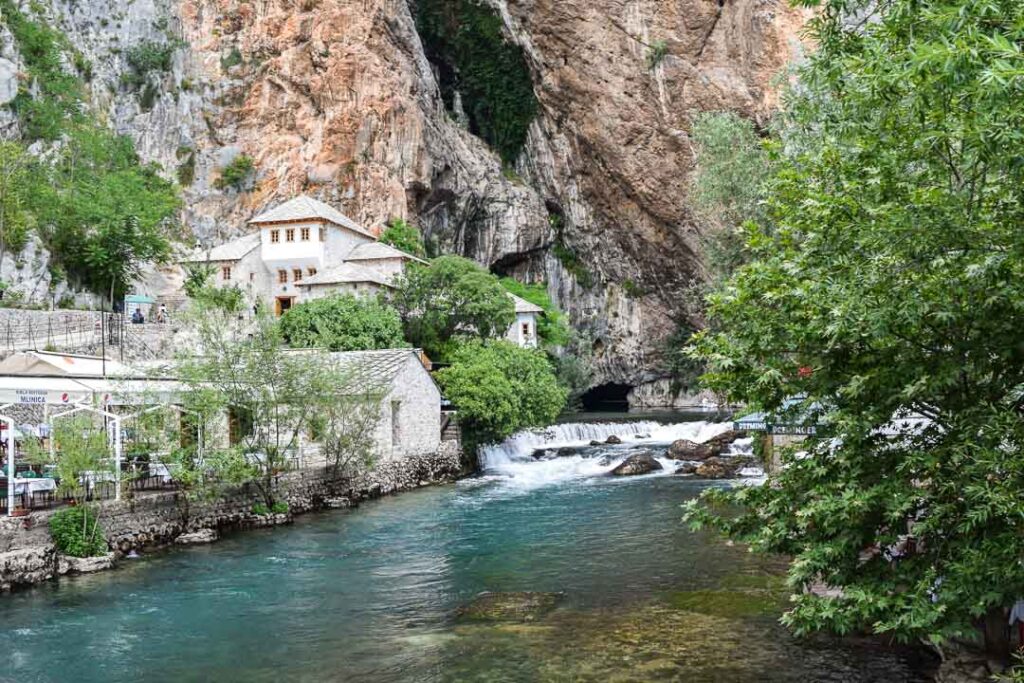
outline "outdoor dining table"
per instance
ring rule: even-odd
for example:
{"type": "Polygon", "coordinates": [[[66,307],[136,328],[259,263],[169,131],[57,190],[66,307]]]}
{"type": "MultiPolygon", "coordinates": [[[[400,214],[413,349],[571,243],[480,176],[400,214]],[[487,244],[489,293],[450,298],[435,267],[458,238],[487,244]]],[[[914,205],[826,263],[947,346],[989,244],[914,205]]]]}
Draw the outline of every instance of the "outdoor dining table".
{"type": "Polygon", "coordinates": [[[54,479],[45,477],[37,477],[33,478],[14,478],[15,493],[19,495],[26,494],[30,495],[37,492],[47,492],[56,491],[57,487],[57,483],[54,479]]]}

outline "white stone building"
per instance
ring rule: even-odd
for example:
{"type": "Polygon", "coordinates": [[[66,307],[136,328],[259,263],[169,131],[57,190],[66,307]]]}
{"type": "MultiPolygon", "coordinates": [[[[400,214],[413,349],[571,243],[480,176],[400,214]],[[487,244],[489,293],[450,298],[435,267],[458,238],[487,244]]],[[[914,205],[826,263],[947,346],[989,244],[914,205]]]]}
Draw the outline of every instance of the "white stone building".
{"type": "Polygon", "coordinates": [[[373,293],[389,286],[396,276],[402,273],[406,264],[414,261],[425,263],[421,259],[379,242],[373,234],[325,203],[305,196],[299,196],[248,221],[258,231],[208,250],[196,250],[181,263],[208,263],[215,267],[215,283],[223,287],[237,286],[278,315],[304,300],[318,298],[333,293],[373,293]]]}
{"type": "Polygon", "coordinates": [[[440,447],[441,435],[441,392],[423,363],[419,352],[412,349],[333,353],[331,356],[343,371],[353,373],[349,385],[381,393],[379,412],[373,434],[374,450],[379,459],[398,459],[409,456],[436,453],[440,447]]]}
{"type": "Polygon", "coordinates": [[[516,321],[510,328],[506,334],[506,339],[524,348],[537,348],[539,344],[537,325],[539,317],[544,314],[544,309],[517,296],[508,294],[515,302],[516,321]]]}
{"type": "MultiPolygon", "coordinates": [[[[410,262],[428,264],[424,260],[380,242],[374,235],[329,205],[306,196],[299,196],[248,221],[258,231],[207,250],[198,249],[181,261],[183,265],[205,263],[214,266],[214,284],[224,287],[238,286],[254,301],[259,301],[279,316],[296,304],[336,294],[375,295],[391,287],[410,262]]],[[[537,321],[543,309],[509,293],[516,305],[516,321],[506,333],[506,339],[526,348],[537,348],[537,321]]]]}

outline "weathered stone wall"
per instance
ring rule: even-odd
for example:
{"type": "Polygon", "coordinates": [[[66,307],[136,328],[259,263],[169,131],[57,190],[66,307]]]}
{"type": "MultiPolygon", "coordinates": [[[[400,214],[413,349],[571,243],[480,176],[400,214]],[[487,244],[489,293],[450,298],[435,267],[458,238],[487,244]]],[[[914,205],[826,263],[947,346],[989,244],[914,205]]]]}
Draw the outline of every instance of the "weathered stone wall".
{"type": "MultiPolygon", "coordinates": [[[[243,486],[225,493],[212,501],[193,505],[187,517],[184,513],[174,492],[154,494],[119,502],[109,501],[98,506],[101,523],[110,546],[116,554],[172,543],[181,535],[208,529],[218,531],[252,528],[290,522],[293,515],[319,510],[354,505],[361,500],[379,497],[455,479],[462,473],[459,450],[449,442],[436,453],[380,462],[373,469],[349,478],[337,476],[332,470],[321,468],[304,469],[283,475],[278,482],[278,498],[289,504],[289,515],[253,515],[253,506],[262,500],[253,486],[243,486]]],[[[26,518],[0,518],[0,589],[5,590],[43,582],[74,570],[55,550],[47,528],[52,511],[43,511],[26,518]]]]}

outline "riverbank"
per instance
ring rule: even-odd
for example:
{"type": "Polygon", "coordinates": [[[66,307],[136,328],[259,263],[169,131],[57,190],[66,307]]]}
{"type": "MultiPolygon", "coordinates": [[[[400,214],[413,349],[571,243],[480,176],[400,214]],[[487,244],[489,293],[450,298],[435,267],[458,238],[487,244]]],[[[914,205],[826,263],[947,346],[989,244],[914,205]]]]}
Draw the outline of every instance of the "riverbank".
{"type": "Polygon", "coordinates": [[[97,504],[100,522],[111,550],[108,557],[78,560],[61,556],[52,543],[47,525],[54,510],[34,512],[28,517],[0,517],[0,590],[5,592],[54,580],[62,576],[112,568],[125,555],[185,541],[213,541],[223,532],[290,524],[296,516],[321,510],[351,507],[364,501],[436,484],[454,481],[463,475],[461,453],[454,442],[445,442],[438,453],[380,462],[371,469],[351,477],[339,476],[333,468],[320,467],[297,470],[282,475],[278,482],[277,498],[288,505],[288,514],[256,515],[252,508],[262,500],[253,487],[243,486],[230,490],[213,500],[192,504],[186,517],[175,492],[154,493],[119,502],[107,501],[97,504]]]}

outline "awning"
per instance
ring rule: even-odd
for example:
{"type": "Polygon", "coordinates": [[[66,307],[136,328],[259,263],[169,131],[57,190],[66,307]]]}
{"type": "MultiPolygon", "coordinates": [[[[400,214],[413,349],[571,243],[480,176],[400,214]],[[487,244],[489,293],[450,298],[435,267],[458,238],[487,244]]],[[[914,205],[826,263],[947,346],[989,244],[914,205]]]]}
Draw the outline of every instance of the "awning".
{"type": "Polygon", "coordinates": [[[69,405],[88,400],[93,397],[93,391],[77,379],[58,377],[34,377],[0,376],[0,404],[45,405],[69,405]]]}

